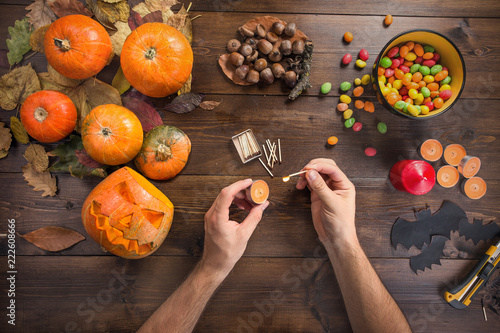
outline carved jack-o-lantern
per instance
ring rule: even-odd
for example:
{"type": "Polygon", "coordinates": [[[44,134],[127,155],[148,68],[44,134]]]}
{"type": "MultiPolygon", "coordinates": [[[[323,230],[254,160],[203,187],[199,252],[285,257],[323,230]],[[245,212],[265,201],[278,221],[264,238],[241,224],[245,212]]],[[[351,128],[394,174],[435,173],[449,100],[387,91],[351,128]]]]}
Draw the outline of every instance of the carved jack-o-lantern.
{"type": "Polygon", "coordinates": [[[107,251],[124,258],[137,259],[145,257],[157,250],[164,240],[170,229],[173,217],[174,207],[168,198],[158,189],[141,175],[127,167],[123,167],[109,176],[94,188],[87,198],[82,209],[82,220],[88,234],[107,251]]]}

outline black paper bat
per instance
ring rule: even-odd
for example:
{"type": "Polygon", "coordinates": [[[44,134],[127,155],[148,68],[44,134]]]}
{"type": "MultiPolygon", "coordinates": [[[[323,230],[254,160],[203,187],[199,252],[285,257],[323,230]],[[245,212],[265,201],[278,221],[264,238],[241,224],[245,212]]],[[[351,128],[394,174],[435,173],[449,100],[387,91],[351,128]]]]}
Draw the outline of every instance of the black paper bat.
{"type": "Polygon", "coordinates": [[[430,245],[431,237],[435,235],[441,235],[450,239],[450,233],[453,229],[455,231],[459,229],[460,221],[464,220],[467,221],[466,213],[457,205],[449,201],[445,201],[439,210],[433,216],[430,209],[425,209],[415,213],[416,221],[412,222],[402,218],[397,219],[393,226],[391,234],[391,243],[395,249],[399,243],[408,249],[413,245],[421,250],[424,244],[430,245]]]}
{"type": "Polygon", "coordinates": [[[447,238],[440,236],[433,236],[431,243],[427,247],[423,248],[422,252],[418,255],[410,257],[410,266],[413,271],[417,274],[417,270],[425,271],[425,267],[431,269],[432,264],[436,264],[441,265],[440,260],[447,238]]]}
{"type": "Polygon", "coordinates": [[[472,224],[467,221],[469,220],[461,221],[460,226],[459,232],[461,236],[465,236],[466,240],[471,239],[476,246],[478,242],[482,240],[486,241],[495,238],[496,236],[500,236],[500,228],[494,221],[486,225],[483,225],[483,219],[474,219],[472,224]]]}

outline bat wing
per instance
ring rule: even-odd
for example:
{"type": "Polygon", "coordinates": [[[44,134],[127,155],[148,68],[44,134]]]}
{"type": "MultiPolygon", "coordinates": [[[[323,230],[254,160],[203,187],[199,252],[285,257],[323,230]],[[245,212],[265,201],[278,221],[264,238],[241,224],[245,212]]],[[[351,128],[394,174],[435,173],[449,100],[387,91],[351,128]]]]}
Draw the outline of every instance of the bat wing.
{"type": "Polygon", "coordinates": [[[422,252],[418,255],[410,257],[410,266],[413,271],[417,274],[418,270],[425,271],[425,267],[431,269],[432,264],[436,264],[441,265],[440,260],[447,238],[442,236],[433,236],[431,242],[427,247],[423,248],[422,252]]]}
{"type": "Polygon", "coordinates": [[[394,224],[392,228],[391,235],[391,242],[394,248],[396,248],[398,244],[401,244],[407,249],[414,245],[418,248],[421,249],[424,243],[429,244],[431,239],[430,232],[429,228],[424,225],[419,221],[411,222],[407,220],[402,218],[398,218],[394,224]]]}
{"type": "Polygon", "coordinates": [[[482,219],[474,219],[473,223],[469,223],[467,219],[461,221],[459,232],[461,236],[465,236],[466,240],[471,239],[476,246],[478,242],[482,240],[486,241],[495,238],[496,236],[500,236],[500,227],[494,222],[484,225],[482,219]]]}
{"type": "Polygon", "coordinates": [[[429,225],[431,232],[431,236],[437,235],[441,235],[446,237],[450,240],[450,231],[455,231],[459,230],[460,222],[464,220],[467,221],[467,217],[465,211],[455,204],[449,201],[445,201],[439,210],[433,215],[429,217],[427,222],[429,225]]]}

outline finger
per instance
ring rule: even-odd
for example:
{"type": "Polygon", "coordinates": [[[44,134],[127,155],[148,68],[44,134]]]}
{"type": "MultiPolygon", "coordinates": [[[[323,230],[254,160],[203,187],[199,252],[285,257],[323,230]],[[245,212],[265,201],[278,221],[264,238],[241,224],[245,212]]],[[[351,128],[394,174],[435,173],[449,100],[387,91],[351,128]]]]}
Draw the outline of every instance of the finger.
{"type": "Polygon", "coordinates": [[[347,177],[340,169],[335,163],[335,162],[331,160],[327,160],[321,161],[315,160],[315,163],[306,165],[305,169],[310,170],[315,170],[320,173],[328,176],[333,181],[332,185],[334,189],[345,190],[352,188],[353,186],[349,179],[347,177]]]}
{"type": "Polygon", "coordinates": [[[312,169],[306,173],[306,178],[309,186],[312,192],[316,193],[324,203],[331,201],[333,198],[333,192],[328,186],[325,181],[316,170],[312,169]]]}
{"type": "Polygon", "coordinates": [[[237,205],[238,207],[239,208],[243,210],[250,211],[252,208],[253,207],[247,200],[243,199],[235,198],[233,201],[233,203],[237,205]]]}
{"type": "Polygon", "coordinates": [[[252,184],[252,179],[246,179],[234,183],[222,189],[217,198],[215,203],[214,203],[216,211],[219,213],[228,211],[234,199],[238,196],[240,196],[239,192],[244,190],[252,184]]]}
{"type": "Polygon", "coordinates": [[[269,200],[264,203],[259,205],[254,206],[250,211],[246,218],[244,220],[240,225],[240,227],[248,237],[249,238],[253,233],[256,227],[261,220],[264,211],[269,205],[269,200]]]}
{"type": "Polygon", "coordinates": [[[298,179],[296,186],[296,188],[300,190],[304,189],[307,185],[307,179],[306,181],[305,177],[302,177],[298,179]]]}

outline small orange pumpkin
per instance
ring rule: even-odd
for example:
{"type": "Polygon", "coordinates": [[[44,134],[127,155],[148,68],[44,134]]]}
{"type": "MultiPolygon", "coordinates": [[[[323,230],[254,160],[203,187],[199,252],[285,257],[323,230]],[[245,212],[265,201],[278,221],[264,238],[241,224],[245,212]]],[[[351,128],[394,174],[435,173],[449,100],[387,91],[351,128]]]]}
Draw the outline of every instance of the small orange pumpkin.
{"type": "Polygon", "coordinates": [[[110,37],[102,25],[87,16],[81,15],[69,15],[58,19],[52,23],[45,34],[44,41],[44,49],[47,60],[54,69],[61,74],[69,78],[76,79],[85,79],[95,75],[102,70],[109,60],[113,50],[110,37]]]}
{"type": "Polygon", "coordinates": [[[82,222],[88,234],[106,250],[120,257],[131,259],[137,259],[145,257],[156,251],[163,242],[169,231],[173,220],[174,206],[165,195],[145,178],[133,170],[127,167],[123,167],[110,175],[94,188],[85,201],[82,208],[82,222]]]}
{"type": "Polygon", "coordinates": [[[187,162],[191,149],[191,143],[187,135],[181,130],[173,126],[162,125],[164,126],[158,126],[148,132],[141,149],[135,160],[135,165],[143,175],[149,178],[157,180],[166,180],[174,177],[183,169],[187,162]]]}
{"type": "Polygon", "coordinates": [[[90,156],[96,161],[102,164],[111,165],[117,165],[126,163],[132,160],[140,150],[143,142],[143,132],[141,123],[135,114],[131,111],[121,106],[113,104],[106,104],[94,108],[85,118],[82,125],[82,141],[85,149],[90,156]]]}
{"type": "Polygon", "coordinates": [[[24,102],[20,110],[20,115],[21,121],[29,135],[38,141],[48,143],[55,142],[61,140],[70,134],[75,128],[77,117],[77,111],[75,106],[70,98],[64,94],[60,92],[48,90],[43,90],[29,95],[24,102]]]}
{"type": "Polygon", "coordinates": [[[174,93],[180,89],[188,79],[191,73],[193,62],[193,53],[190,45],[184,35],[174,28],[162,23],[145,23],[134,30],[127,38],[123,46],[120,58],[121,67],[126,78],[135,89],[148,96],[155,97],[164,97],[174,93]]]}

